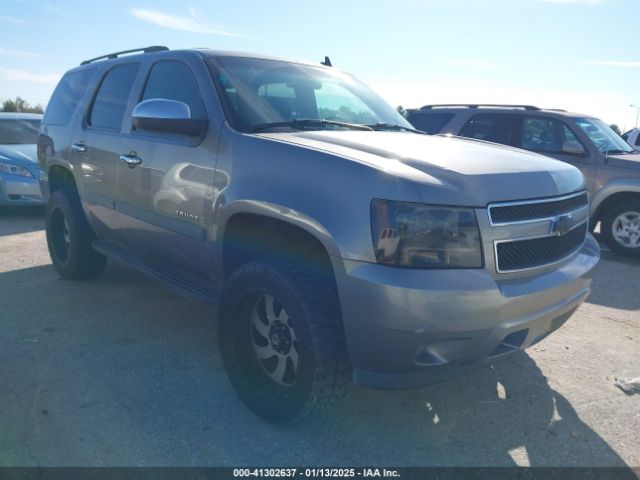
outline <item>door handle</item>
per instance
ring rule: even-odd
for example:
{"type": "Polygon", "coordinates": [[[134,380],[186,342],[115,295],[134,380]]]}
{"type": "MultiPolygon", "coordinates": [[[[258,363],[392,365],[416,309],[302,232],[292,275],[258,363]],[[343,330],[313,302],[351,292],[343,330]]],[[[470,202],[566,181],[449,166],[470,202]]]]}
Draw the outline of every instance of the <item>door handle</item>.
{"type": "Polygon", "coordinates": [[[120,155],[120,160],[124,163],[130,168],[134,168],[138,165],[142,163],[142,159],[136,155],[132,152],[133,153],[120,155]]]}
{"type": "Polygon", "coordinates": [[[85,153],[88,151],[88,147],[82,143],[75,143],[71,145],[71,149],[79,153],[85,153]]]}

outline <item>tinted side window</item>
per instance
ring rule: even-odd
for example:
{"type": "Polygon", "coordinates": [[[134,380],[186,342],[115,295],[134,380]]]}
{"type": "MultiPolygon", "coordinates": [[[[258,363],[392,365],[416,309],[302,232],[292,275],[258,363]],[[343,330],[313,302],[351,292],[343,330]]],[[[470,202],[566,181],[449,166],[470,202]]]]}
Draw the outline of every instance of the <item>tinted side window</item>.
{"type": "Polygon", "coordinates": [[[523,121],[521,141],[520,147],[524,149],[543,152],[560,152],[562,143],[561,134],[560,123],[553,119],[541,117],[525,117],[523,121]]]}
{"type": "Polygon", "coordinates": [[[569,128],[566,124],[562,124],[562,136],[563,136],[562,140],[565,141],[579,141],[572,131],[569,128]]]}
{"type": "Polygon", "coordinates": [[[53,125],[66,125],[69,121],[95,73],[95,69],[89,69],[68,73],[64,76],[56,88],[48,105],[43,119],[43,123],[53,125]]]}
{"type": "Polygon", "coordinates": [[[125,64],[114,67],[110,70],[104,78],[94,101],[89,118],[89,124],[95,127],[119,131],[121,126],[124,113],[131,88],[139,67],[139,64],[125,64]]]}
{"type": "Polygon", "coordinates": [[[637,134],[636,138],[635,143],[636,146],[640,146],[640,134],[637,134]]]}
{"type": "Polygon", "coordinates": [[[461,136],[483,140],[502,144],[511,145],[513,144],[516,116],[507,114],[478,114],[473,116],[463,128],[461,132],[461,136]]]}
{"type": "Polygon", "coordinates": [[[519,147],[524,149],[541,152],[552,153],[562,153],[562,146],[565,141],[579,141],[567,125],[563,122],[559,120],[550,118],[532,116],[523,118],[521,141],[519,147]]]}
{"type": "Polygon", "coordinates": [[[418,113],[409,115],[408,119],[413,126],[418,129],[431,134],[439,133],[446,124],[454,117],[454,113],[435,112],[433,113],[418,113]]]}
{"type": "Polygon", "coordinates": [[[189,67],[185,64],[179,61],[165,60],[156,63],[152,68],[147,81],[143,94],[142,100],[158,98],[171,100],[180,101],[186,104],[190,107],[192,118],[202,119],[206,118],[205,111],[201,95],[193,74],[189,67]]]}

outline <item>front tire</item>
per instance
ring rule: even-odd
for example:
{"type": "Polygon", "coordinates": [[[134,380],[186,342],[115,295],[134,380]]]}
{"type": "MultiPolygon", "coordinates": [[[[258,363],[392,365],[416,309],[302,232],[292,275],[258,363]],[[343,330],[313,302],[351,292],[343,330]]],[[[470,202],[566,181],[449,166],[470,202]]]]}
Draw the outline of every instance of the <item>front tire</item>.
{"type": "Polygon", "coordinates": [[[345,395],[351,382],[352,372],[348,357],[335,289],[331,280],[325,276],[310,273],[296,261],[259,261],[246,264],[238,269],[230,278],[225,289],[220,307],[219,340],[223,362],[231,382],[241,399],[258,415],[272,422],[290,422],[299,420],[327,408],[345,395]]]}
{"type": "Polygon", "coordinates": [[[46,220],[46,232],[48,248],[54,268],[65,279],[79,280],[88,278],[98,275],[104,268],[107,258],[93,249],[92,244],[95,238],[82,209],[76,193],[63,190],[58,190],[52,194],[47,205],[46,220]]]}
{"type": "Polygon", "coordinates": [[[604,242],[611,250],[619,254],[633,257],[640,258],[640,201],[634,200],[629,202],[619,203],[606,211],[602,218],[601,228],[601,232],[604,242]]]}

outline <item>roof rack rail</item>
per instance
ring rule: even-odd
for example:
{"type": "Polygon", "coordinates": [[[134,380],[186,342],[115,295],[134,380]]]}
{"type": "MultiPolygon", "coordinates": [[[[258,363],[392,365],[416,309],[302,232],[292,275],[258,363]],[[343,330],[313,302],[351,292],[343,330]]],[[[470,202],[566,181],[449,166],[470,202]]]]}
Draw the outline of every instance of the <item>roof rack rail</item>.
{"type": "Polygon", "coordinates": [[[527,110],[540,110],[540,108],[530,105],[524,105],[502,104],[434,104],[432,105],[426,105],[420,108],[422,110],[427,110],[435,108],[450,108],[463,107],[472,109],[476,109],[482,107],[512,108],[521,108],[527,110]]]}
{"type": "Polygon", "coordinates": [[[127,50],[116,52],[82,61],[80,65],[84,65],[92,63],[96,61],[107,59],[113,59],[117,58],[122,55],[138,52],[145,53],[149,53],[169,50],[169,48],[165,46],[149,46],[149,47],[134,49],[127,50]]]}

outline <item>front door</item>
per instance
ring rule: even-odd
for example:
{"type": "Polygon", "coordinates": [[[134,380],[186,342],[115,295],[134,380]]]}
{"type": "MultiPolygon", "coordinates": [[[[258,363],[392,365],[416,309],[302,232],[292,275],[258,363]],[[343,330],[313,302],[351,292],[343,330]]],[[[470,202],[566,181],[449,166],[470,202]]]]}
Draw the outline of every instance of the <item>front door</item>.
{"type": "Polygon", "coordinates": [[[584,175],[588,190],[592,195],[595,183],[597,158],[584,144],[576,133],[564,122],[555,118],[536,115],[527,115],[522,117],[518,147],[552,157],[577,167],[584,175]],[[564,142],[579,142],[584,148],[584,154],[570,154],[563,151],[564,142]]]}
{"type": "MultiPolygon", "coordinates": [[[[129,240],[128,249],[141,259],[179,271],[199,274],[203,277],[210,277],[211,270],[208,228],[212,223],[215,167],[217,140],[205,132],[196,137],[182,134],[160,133],[148,131],[137,131],[130,125],[130,132],[123,138],[120,153],[123,157],[118,166],[118,188],[116,209],[120,212],[122,227],[129,240]]],[[[191,69],[186,63],[176,60],[161,60],[152,65],[139,100],[164,99],[181,101],[189,106],[192,118],[206,119],[207,115],[198,84],[191,69]]]]}

